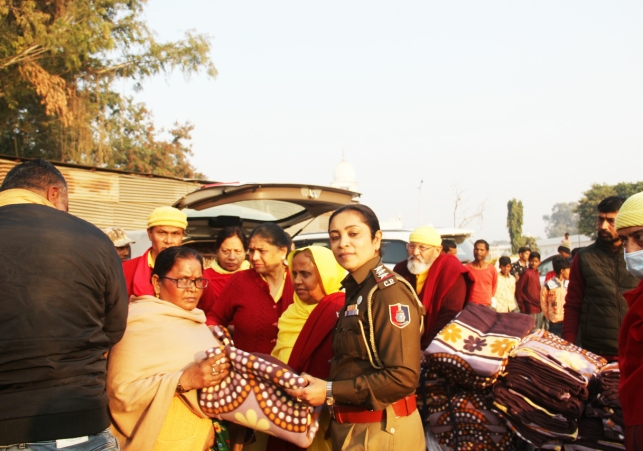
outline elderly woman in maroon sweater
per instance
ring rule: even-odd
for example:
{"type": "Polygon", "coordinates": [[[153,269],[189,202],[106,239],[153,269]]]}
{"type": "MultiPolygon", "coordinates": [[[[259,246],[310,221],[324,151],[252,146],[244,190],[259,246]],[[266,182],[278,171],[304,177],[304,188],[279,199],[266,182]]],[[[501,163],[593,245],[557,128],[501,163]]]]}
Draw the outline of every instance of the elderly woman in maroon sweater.
{"type": "Polygon", "coordinates": [[[265,223],[256,227],[251,233],[248,243],[248,253],[251,269],[234,273],[212,307],[207,313],[208,325],[234,326],[234,337],[235,346],[245,351],[270,354],[276,343],[279,317],[293,302],[293,285],[285,262],[290,246],[290,238],[282,228],[272,223],[265,223]]]}

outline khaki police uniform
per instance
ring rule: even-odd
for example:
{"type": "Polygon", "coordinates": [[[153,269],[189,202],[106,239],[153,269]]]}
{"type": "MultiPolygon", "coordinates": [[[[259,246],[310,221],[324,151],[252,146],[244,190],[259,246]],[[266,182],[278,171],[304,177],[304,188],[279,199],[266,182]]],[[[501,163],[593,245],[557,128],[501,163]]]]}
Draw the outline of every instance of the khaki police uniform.
{"type": "Polygon", "coordinates": [[[425,450],[425,441],[421,419],[417,410],[407,416],[396,417],[392,404],[414,393],[419,381],[421,352],[420,343],[424,310],[411,286],[386,268],[377,257],[346,277],[342,284],[346,291],[346,304],[340,312],[333,336],[333,355],[330,378],[333,382],[332,393],[337,406],[359,407],[370,410],[386,410],[386,416],[382,421],[365,423],[341,423],[333,420],[331,427],[334,450],[425,450]]]}

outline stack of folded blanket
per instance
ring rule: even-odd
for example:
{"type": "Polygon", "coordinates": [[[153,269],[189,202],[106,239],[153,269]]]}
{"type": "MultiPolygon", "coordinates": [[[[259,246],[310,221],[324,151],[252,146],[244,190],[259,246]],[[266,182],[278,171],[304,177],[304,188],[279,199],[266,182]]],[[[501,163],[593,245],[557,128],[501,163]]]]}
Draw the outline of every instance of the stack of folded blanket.
{"type": "Polygon", "coordinates": [[[578,436],[579,422],[589,395],[588,384],[593,375],[607,363],[604,359],[565,341],[555,335],[540,329],[535,333],[525,337],[519,346],[512,350],[504,374],[493,387],[494,405],[496,410],[507,420],[507,424],[522,438],[538,447],[548,445],[555,448],[561,446],[563,442],[574,442],[578,436]]]}
{"type": "Polygon", "coordinates": [[[441,403],[434,403],[430,408],[430,413],[428,417],[428,426],[440,445],[449,449],[479,451],[487,450],[510,451],[515,451],[514,435],[507,427],[503,419],[491,411],[492,403],[489,391],[474,391],[460,387],[448,387],[450,397],[441,403]]]}
{"type": "Polygon", "coordinates": [[[422,415],[427,429],[444,449],[476,451],[512,451],[516,449],[516,437],[507,427],[503,418],[491,411],[492,401],[490,388],[504,369],[510,352],[534,327],[534,319],[526,315],[511,313],[498,314],[489,308],[474,304],[468,304],[463,311],[440,332],[426,350],[423,365],[426,370],[425,375],[418,389],[418,408],[422,415]]]}
{"type": "Polygon", "coordinates": [[[446,376],[452,384],[458,384],[473,389],[483,389],[491,387],[505,367],[509,353],[533,328],[535,320],[530,316],[517,313],[497,313],[486,307],[469,303],[435,338],[424,352],[425,356],[425,365],[429,370],[446,376]]]}
{"type": "Polygon", "coordinates": [[[585,410],[585,416],[588,420],[581,420],[578,442],[586,446],[601,450],[623,449],[624,443],[624,423],[620,399],[618,393],[618,387],[620,379],[620,372],[617,363],[612,363],[603,367],[590,382],[589,389],[589,400],[585,410]],[[583,429],[583,423],[588,426],[583,429]]]}

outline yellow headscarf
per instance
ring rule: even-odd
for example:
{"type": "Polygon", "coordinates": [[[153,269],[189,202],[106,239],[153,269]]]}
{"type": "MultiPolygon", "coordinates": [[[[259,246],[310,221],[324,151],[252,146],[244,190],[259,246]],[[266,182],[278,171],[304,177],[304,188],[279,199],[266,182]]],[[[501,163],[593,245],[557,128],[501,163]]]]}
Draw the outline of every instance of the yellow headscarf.
{"type": "MultiPolygon", "coordinates": [[[[278,336],[276,344],[271,354],[282,362],[287,363],[297,338],[310,314],[317,304],[309,305],[300,300],[295,292],[293,297],[294,301],[281,316],[278,322],[278,336]]],[[[332,252],[327,248],[320,246],[309,246],[291,252],[288,257],[289,268],[292,278],[292,262],[294,255],[306,249],[310,250],[321,279],[322,286],[326,295],[340,291],[342,281],[346,275],[346,271],[336,261],[332,252]]]]}
{"type": "Polygon", "coordinates": [[[45,198],[35,192],[26,189],[14,188],[15,189],[10,189],[0,192],[0,207],[3,206],[15,204],[23,204],[27,203],[32,204],[39,204],[55,208],[55,206],[45,198]]]}

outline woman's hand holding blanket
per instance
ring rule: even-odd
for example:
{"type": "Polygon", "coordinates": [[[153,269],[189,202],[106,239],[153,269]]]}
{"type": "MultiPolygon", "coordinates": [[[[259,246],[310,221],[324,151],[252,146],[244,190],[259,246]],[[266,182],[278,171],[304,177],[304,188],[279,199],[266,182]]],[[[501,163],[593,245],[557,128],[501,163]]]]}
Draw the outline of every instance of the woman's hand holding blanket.
{"type": "Polygon", "coordinates": [[[179,384],[186,390],[199,389],[216,385],[229,375],[230,364],[225,354],[218,354],[211,357],[195,362],[186,369],[182,374],[179,380],[179,384]]]}

